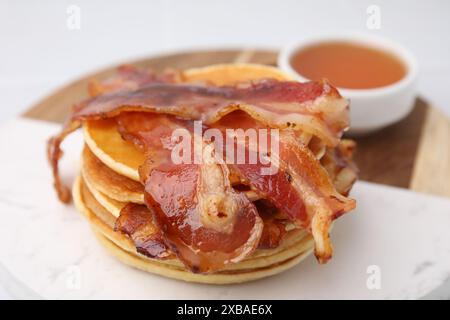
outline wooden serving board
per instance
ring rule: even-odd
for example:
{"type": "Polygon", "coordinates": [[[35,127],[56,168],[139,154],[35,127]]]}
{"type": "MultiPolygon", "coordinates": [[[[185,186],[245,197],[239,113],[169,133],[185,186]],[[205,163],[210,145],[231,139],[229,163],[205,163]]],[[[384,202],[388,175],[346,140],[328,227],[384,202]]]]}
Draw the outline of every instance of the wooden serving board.
{"type": "MultiPolygon", "coordinates": [[[[412,113],[400,122],[367,136],[355,139],[358,143],[358,149],[356,155],[356,161],[360,171],[360,179],[387,185],[395,186],[438,195],[450,196],[450,121],[445,115],[422,99],[418,98],[412,113]]],[[[222,50],[218,51],[201,51],[175,54],[153,57],[137,61],[126,62],[142,67],[150,68],[156,71],[161,71],[167,68],[183,69],[193,67],[199,67],[217,63],[246,62],[276,65],[277,52],[271,51],[234,50],[222,50]]],[[[93,78],[102,79],[107,77],[115,72],[116,66],[94,73],[67,85],[38,103],[24,113],[25,117],[61,123],[67,116],[72,105],[87,96],[86,90],[88,81],[93,78]]]]}

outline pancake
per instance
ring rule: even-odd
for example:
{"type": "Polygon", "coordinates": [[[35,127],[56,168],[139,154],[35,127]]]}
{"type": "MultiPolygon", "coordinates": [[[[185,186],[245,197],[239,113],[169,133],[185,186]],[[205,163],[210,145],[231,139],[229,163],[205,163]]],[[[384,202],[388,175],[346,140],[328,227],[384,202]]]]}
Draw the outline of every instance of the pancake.
{"type": "Polygon", "coordinates": [[[97,190],[106,195],[110,198],[119,202],[131,202],[140,204],[144,204],[144,189],[141,183],[115,172],[97,158],[91,151],[89,147],[85,146],[82,153],[82,161],[81,171],[84,179],[87,184],[91,185],[93,189],[97,190]]]}
{"type": "Polygon", "coordinates": [[[182,74],[182,80],[189,83],[204,82],[219,86],[227,85],[231,85],[237,82],[251,81],[266,78],[270,78],[282,81],[290,80],[294,80],[293,77],[275,67],[257,64],[218,64],[205,67],[187,69],[182,74]]]}
{"type": "Polygon", "coordinates": [[[129,238],[118,232],[113,231],[115,216],[98,202],[81,176],[76,179],[73,189],[73,198],[78,211],[84,214],[94,231],[99,241],[111,253],[123,262],[138,269],[176,279],[193,282],[216,284],[229,284],[250,281],[277,274],[293,266],[305,258],[312,252],[314,244],[311,236],[304,231],[296,230],[290,231],[280,246],[275,249],[256,250],[253,255],[242,261],[234,264],[226,265],[224,269],[212,274],[195,274],[186,269],[180,261],[173,257],[161,260],[152,259],[137,253],[133,243],[129,238]]]}
{"type": "MultiPolygon", "coordinates": [[[[139,168],[145,160],[143,152],[130,142],[123,139],[118,130],[114,119],[85,120],[82,125],[85,143],[81,161],[82,163],[80,174],[75,183],[72,190],[75,206],[87,219],[100,243],[113,255],[126,264],[141,270],[171,278],[191,282],[215,284],[228,284],[250,281],[277,274],[297,264],[309,255],[314,250],[314,239],[305,229],[296,229],[292,222],[285,225],[286,233],[277,248],[255,250],[251,255],[236,263],[227,264],[221,269],[205,274],[192,273],[172,252],[160,259],[150,258],[138,252],[132,239],[124,234],[114,230],[116,221],[124,207],[130,203],[144,204],[144,189],[139,177],[139,168]]],[[[273,67],[247,64],[224,64],[202,68],[190,69],[181,73],[180,78],[184,83],[204,83],[218,85],[232,85],[241,82],[271,78],[279,80],[293,80],[290,76],[273,67]]],[[[303,144],[307,145],[318,160],[325,155],[326,147],[320,139],[314,139],[310,133],[303,133],[299,138],[303,144]]],[[[257,201],[259,196],[253,191],[245,189],[238,189],[245,192],[249,201],[257,201]]],[[[237,188],[233,179],[230,175],[233,187],[237,188]]]]}
{"type": "Polygon", "coordinates": [[[144,155],[130,142],[123,140],[117,129],[114,120],[99,120],[97,121],[88,121],[84,122],[83,127],[84,139],[89,148],[96,157],[103,163],[120,175],[136,181],[140,181],[138,170],[139,166],[144,162],[144,155]]]}
{"type": "MultiPolygon", "coordinates": [[[[85,121],[83,125],[84,138],[86,143],[97,158],[114,171],[121,175],[136,181],[139,181],[138,167],[144,162],[144,155],[130,142],[124,140],[119,133],[113,120],[99,120],[97,121],[85,121]]],[[[216,85],[233,85],[240,82],[247,81],[256,80],[264,78],[273,78],[279,80],[292,80],[292,77],[273,67],[253,64],[221,64],[202,68],[189,69],[183,72],[181,77],[183,82],[190,83],[204,82],[216,85]]],[[[311,139],[308,135],[304,139],[311,139]]]]}
{"type": "Polygon", "coordinates": [[[254,269],[241,270],[237,272],[228,272],[206,275],[195,274],[188,271],[180,270],[171,266],[162,265],[156,262],[149,262],[118,247],[112,242],[98,232],[94,231],[100,243],[114,256],[122,262],[128,265],[141,270],[166,277],[189,282],[220,285],[241,283],[246,282],[253,281],[275,275],[293,267],[307,257],[312,251],[312,249],[304,252],[294,257],[266,267],[254,269]]]}

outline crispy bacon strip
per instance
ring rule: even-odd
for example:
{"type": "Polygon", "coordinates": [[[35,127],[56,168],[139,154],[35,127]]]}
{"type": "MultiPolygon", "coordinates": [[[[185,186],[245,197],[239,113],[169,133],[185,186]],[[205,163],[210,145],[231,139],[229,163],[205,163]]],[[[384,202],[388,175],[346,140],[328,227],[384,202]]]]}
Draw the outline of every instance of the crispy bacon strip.
{"type": "Polygon", "coordinates": [[[289,219],[277,209],[266,200],[262,199],[255,202],[255,206],[257,207],[259,214],[264,222],[264,226],[260,241],[259,242],[258,248],[262,249],[277,248],[281,243],[287,233],[286,226],[289,221],[289,219]]]}
{"type": "Polygon", "coordinates": [[[284,173],[286,182],[290,184],[286,188],[284,193],[273,192],[273,189],[264,187],[264,190],[268,192],[268,198],[273,200],[280,209],[288,214],[291,218],[298,217],[298,211],[294,212],[291,207],[286,206],[287,203],[291,203],[300,199],[304,204],[304,208],[307,216],[304,220],[295,219],[296,222],[310,230],[315,240],[315,255],[322,264],[332,257],[332,247],[329,238],[329,231],[332,221],[344,213],[354,209],[355,205],[355,201],[344,196],[337,192],[325,169],[321,166],[319,162],[307,147],[296,142],[294,135],[285,132],[281,137],[280,142],[280,172],[284,173]]]}
{"type": "MultiPolygon", "coordinates": [[[[193,272],[210,272],[221,268],[226,264],[244,259],[257,247],[263,228],[263,224],[255,206],[243,193],[237,192],[230,185],[228,167],[224,164],[203,161],[199,164],[175,164],[171,158],[171,152],[175,144],[171,139],[174,130],[183,129],[185,121],[174,119],[173,116],[136,113],[124,113],[117,117],[118,127],[124,138],[136,144],[146,152],[146,161],[140,169],[141,179],[145,186],[145,200],[148,207],[154,211],[158,224],[163,231],[165,242],[193,272]]],[[[196,139],[194,136],[192,150],[195,150],[196,139]]]]}
{"type": "Polygon", "coordinates": [[[166,258],[171,255],[163,239],[163,235],[160,228],[155,224],[153,215],[146,206],[137,204],[129,203],[122,209],[119,217],[116,221],[114,230],[119,231],[129,236],[135,245],[138,252],[152,258],[166,258]]]}
{"type": "Polygon", "coordinates": [[[63,151],[61,149],[61,144],[68,135],[76,130],[81,127],[82,122],[79,120],[73,120],[71,119],[65,123],[61,132],[57,135],[50,138],[47,144],[47,157],[52,169],[53,178],[54,182],[54,187],[61,202],[65,203],[69,203],[71,199],[71,194],[70,190],[61,180],[59,172],[59,161],[63,155],[63,151]]]}
{"type": "Polygon", "coordinates": [[[202,120],[205,124],[210,125],[216,122],[225,115],[237,110],[242,110],[255,119],[270,127],[281,128],[288,128],[308,132],[319,137],[331,146],[336,146],[342,133],[348,126],[348,102],[340,96],[336,89],[324,81],[303,83],[293,82],[282,82],[274,80],[261,80],[261,81],[235,87],[226,86],[222,87],[200,86],[196,85],[156,83],[144,86],[134,91],[123,91],[99,96],[85,101],[77,106],[73,115],[73,119],[98,119],[112,117],[124,111],[135,111],[170,114],[191,120],[202,120]]]}
{"type": "MultiPolygon", "coordinates": [[[[272,164],[278,166],[273,175],[261,175],[262,164],[237,163],[232,165],[242,178],[248,181],[258,192],[262,198],[270,200],[279,210],[285,214],[300,227],[309,230],[313,235],[315,242],[315,254],[319,261],[323,263],[330,259],[332,254],[332,248],[328,233],[332,221],[344,213],[352,210],[355,206],[355,201],[344,196],[336,190],[328,174],[308,147],[299,142],[294,131],[290,130],[281,130],[278,143],[279,149],[278,154],[271,154],[272,164]]],[[[231,128],[252,128],[257,129],[265,126],[241,114],[230,114],[214,125],[214,127],[223,130],[231,128]]],[[[256,150],[260,152],[264,150],[256,150]]]]}
{"type": "Polygon", "coordinates": [[[276,248],[280,245],[286,234],[287,233],[286,228],[286,221],[278,220],[274,218],[269,218],[267,219],[263,219],[264,223],[264,227],[258,247],[259,249],[263,249],[276,248]]]}
{"type": "Polygon", "coordinates": [[[357,144],[351,140],[345,139],[340,141],[339,145],[335,148],[332,149],[328,148],[320,161],[322,165],[326,170],[338,192],[346,196],[349,194],[350,190],[358,176],[358,170],[352,159],[353,154],[357,144]]]}

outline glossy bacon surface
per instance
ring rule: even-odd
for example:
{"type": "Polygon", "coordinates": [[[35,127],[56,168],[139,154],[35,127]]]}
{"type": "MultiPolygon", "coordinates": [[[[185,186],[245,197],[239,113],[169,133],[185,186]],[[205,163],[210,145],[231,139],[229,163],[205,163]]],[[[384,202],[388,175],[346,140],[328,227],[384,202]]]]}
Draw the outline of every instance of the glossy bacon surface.
{"type": "MultiPolygon", "coordinates": [[[[344,196],[336,190],[326,170],[307,146],[302,144],[297,138],[296,132],[292,130],[281,130],[278,141],[278,154],[271,154],[272,161],[277,167],[273,174],[261,175],[261,169],[262,165],[245,163],[232,165],[241,177],[248,181],[264,199],[268,199],[281,211],[300,227],[309,230],[313,235],[315,242],[315,253],[320,262],[325,262],[332,257],[332,247],[329,238],[329,230],[332,221],[344,213],[352,210],[355,206],[355,201],[344,196]]],[[[258,129],[265,128],[262,124],[242,114],[230,114],[213,126],[222,130],[241,127],[245,129],[252,128],[258,129]]]]}
{"type": "Polygon", "coordinates": [[[170,256],[170,250],[165,244],[161,230],[154,221],[154,216],[146,206],[137,204],[129,203],[121,210],[120,215],[115,224],[115,231],[119,231],[129,236],[135,245],[138,252],[152,258],[165,258],[170,256]]]}
{"type": "MultiPolygon", "coordinates": [[[[228,169],[225,164],[204,161],[200,164],[175,164],[170,154],[175,143],[171,138],[174,131],[178,129],[185,129],[185,121],[179,120],[169,115],[162,115],[135,113],[124,113],[117,117],[119,131],[125,139],[132,141],[146,152],[146,161],[140,169],[140,177],[145,186],[145,201],[155,214],[158,224],[163,231],[166,242],[184,263],[194,272],[210,272],[221,268],[226,264],[240,261],[256,249],[263,229],[262,221],[255,206],[244,194],[233,189],[230,182],[228,169]]],[[[194,138],[192,148],[198,140],[194,138]]]]}

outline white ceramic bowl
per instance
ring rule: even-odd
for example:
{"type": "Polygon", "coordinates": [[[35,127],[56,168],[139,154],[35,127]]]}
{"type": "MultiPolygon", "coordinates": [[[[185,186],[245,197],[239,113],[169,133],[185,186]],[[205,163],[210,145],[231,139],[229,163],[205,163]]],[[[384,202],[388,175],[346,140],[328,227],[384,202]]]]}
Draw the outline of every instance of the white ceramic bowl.
{"type": "Polygon", "coordinates": [[[350,100],[351,122],[350,133],[355,135],[368,133],[394,123],[405,117],[411,110],[414,104],[416,93],[416,88],[418,69],[416,60],[412,54],[401,46],[386,39],[376,36],[368,35],[352,34],[350,35],[329,35],[316,37],[301,41],[286,47],[281,51],[278,57],[278,65],[280,69],[292,75],[299,81],[305,81],[309,80],[298,73],[294,70],[291,64],[291,60],[293,55],[300,50],[308,46],[332,41],[343,41],[371,47],[391,53],[398,57],[405,65],[407,69],[407,73],[402,79],[397,82],[387,86],[370,89],[356,89],[338,88],[342,96],[350,100]]]}

